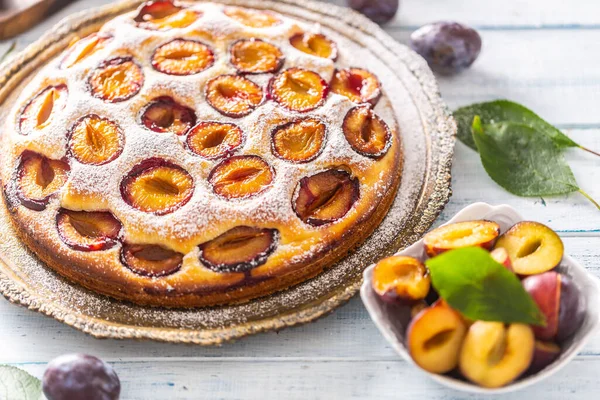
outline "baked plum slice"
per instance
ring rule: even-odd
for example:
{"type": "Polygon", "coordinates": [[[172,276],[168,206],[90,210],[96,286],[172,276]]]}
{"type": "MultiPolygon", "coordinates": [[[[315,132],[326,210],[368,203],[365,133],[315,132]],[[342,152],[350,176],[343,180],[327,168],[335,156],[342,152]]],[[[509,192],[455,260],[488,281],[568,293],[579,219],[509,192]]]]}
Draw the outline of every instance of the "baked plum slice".
{"type": "Polygon", "coordinates": [[[163,96],[155,99],[146,106],[142,114],[141,119],[142,124],[149,130],[160,133],[172,133],[178,135],[184,135],[196,124],[196,116],[193,110],[176,102],[175,100],[167,96],[163,96]]]}
{"type": "Polygon", "coordinates": [[[21,113],[19,119],[19,132],[25,136],[37,130],[42,129],[48,125],[51,121],[53,116],[65,108],[68,95],[68,91],[67,86],[63,84],[51,86],[44,89],[26,104],[21,113]]]}
{"type": "Polygon", "coordinates": [[[221,75],[209,81],[206,86],[205,95],[208,102],[212,107],[224,115],[234,118],[242,117],[253,111],[263,100],[263,91],[257,84],[243,77],[234,75],[221,75]]]}
{"type": "Polygon", "coordinates": [[[144,81],[144,76],[140,67],[135,63],[131,57],[117,57],[103,62],[90,76],[88,82],[92,95],[104,101],[114,103],[124,101],[136,95],[140,90],[144,81]]]}
{"type": "Polygon", "coordinates": [[[426,252],[431,257],[442,253],[449,250],[466,247],[477,246],[489,250],[492,248],[500,232],[500,226],[493,221],[481,220],[470,221],[460,222],[442,226],[435,229],[426,234],[423,239],[426,252]]]}
{"type": "Polygon", "coordinates": [[[265,28],[277,25],[281,23],[281,20],[273,14],[267,11],[254,10],[237,7],[226,7],[224,10],[224,14],[242,24],[254,28],[265,28]]]}
{"type": "Polygon", "coordinates": [[[330,169],[311,176],[302,178],[296,190],[296,197],[293,203],[293,208],[298,217],[304,222],[313,226],[319,226],[337,221],[346,215],[360,195],[359,188],[359,184],[357,178],[351,176],[347,171],[339,169],[330,169]]]}
{"type": "Polygon", "coordinates": [[[139,210],[159,215],[163,215],[174,211],[188,202],[192,195],[194,188],[193,178],[182,168],[165,160],[157,158],[153,158],[144,161],[136,166],[122,181],[120,187],[122,196],[126,203],[139,210]]]}
{"type": "Polygon", "coordinates": [[[276,248],[278,240],[279,234],[276,229],[261,228],[245,226],[238,226],[224,233],[212,240],[200,245],[200,261],[210,269],[219,272],[244,272],[263,264],[266,262],[269,256],[276,248]]]}
{"type": "Polygon", "coordinates": [[[215,59],[213,51],[206,45],[198,41],[178,38],[164,44],[157,48],[152,57],[152,64],[153,68],[160,72],[167,74],[180,76],[197,74],[207,69],[213,65],[215,59]]]}
{"type": "Polygon", "coordinates": [[[94,33],[75,42],[67,51],[65,56],[61,62],[60,68],[64,69],[68,69],[82,61],[104,47],[113,38],[111,35],[103,33],[94,33]]]}
{"type": "Polygon", "coordinates": [[[237,41],[230,47],[230,62],[235,67],[238,72],[243,73],[253,74],[274,72],[280,69],[284,61],[284,56],[280,49],[272,44],[259,39],[250,39],[237,41]]]}
{"type": "Polygon", "coordinates": [[[178,28],[184,28],[189,26],[197,20],[202,14],[196,11],[190,10],[176,2],[169,0],[157,0],[146,2],[140,7],[137,15],[134,19],[138,27],[150,30],[159,30],[163,31],[178,28]]]}
{"type": "Polygon", "coordinates": [[[238,199],[245,198],[259,194],[268,188],[271,184],[274,178],[275,173],[268,163],[258,156],[252,155],[247,155],[243,156],[234,156],[224,160],[213,169],[209,175],[208,180],[216,194],[227,199],[238,199]]]}
{"type": "Polygon", "coordinates": [[[328,86],[321,76],[315,72],[299,68],[291,68],[282,72],[273,78],[269,85],[271,98],[278,103],[293,111],[302,112],[306,112],[314,109],[323,104],[328,93],[328,86]]]}
{"type": "Polygon", "coordinates": [[[13,193],[22,205],[28,208],[36,211],[40,211],[44,210],[49,201],[50,197],[55,193],[66,183],[70,169],[69,165],[65,161],[59,160],[53,160],[34,152],[26,151],[21,156],[15,173],[15,177],[12,182],[14,189],[13,193]]]}
{"type": "Polygon", "coordinates": [[[278,157],[285,160],[298,163],[308,162],[316,158],[320,153],[326,138],[326,125],[321,121],[314,118],[305,118],[292,121],[275,128],[272,134],[272,149],[274,154],[278,157]]]}
{"type": "Polygon", "coordinates": [[[69,135],[69,149],[72,155],[80,162],[84,164],[103,165],[117,158],[122,151],[124,139],[124,135],[118,125],[109,119],[103,118],[95,114],[90,114],[78,120],[72,128],[69,135]]]}
{"type": "Polygon", "coordinates": [[[335,43],[322,34],[303,32],[305,33],[298,33],[290,37],[289,41],[292,46],[301,51],[308,54],[319,57],[334,60],[337,58],[337,47],[335,43]]]}
{"type": "Polygon", "coordinates": [[[387,151],[391,143],[391,133],[387,125],[372,109],[370,105],[360,105],[349,110],[344,119],[343,126],[343,131],[347,141],[355,151],[362,155],[373,158],[378,158],[383,156],[387,151]]]}
{"type": "Polygon", "coordinates": [[[372,73],[366,70],[358,68],[349,68],[336,71],[331,82],[331,88],[332,92],[342,95],[356,103],[368,103],[375,105],[381,96],[381,86],[377,77],[372,73]]]}
{"type": "Polygon", "coordinates": [[[56,219],[58,234],[62,241],[72,249],[82,251],[96,251],[109,249],[117,243],[121,230],[121,224],[110,212],[90,211],[75,211],[61,208],[58,213],[56,219]]]}
{"type": "Polygon", "coordinates": [[[192,152],[208,159],[217,159],[229,155],[233,152],[242,144],[243,138],[242,130],[236,125],[231,123],[225,123],[210,121],[202,122],[195,126],[190,132],[187,137],[187,146],[192,152]]]}
{"type": "Polygon", "coordinates": [[[125,243],[121,251],[121,261],[124,265],[135,273],[143,276],[152,277],[160,277],[172,274],[178,271],[181,267],[183,260],[183,254],[182,254],[159,245],[149,244],[129,244],[125,243]]]}

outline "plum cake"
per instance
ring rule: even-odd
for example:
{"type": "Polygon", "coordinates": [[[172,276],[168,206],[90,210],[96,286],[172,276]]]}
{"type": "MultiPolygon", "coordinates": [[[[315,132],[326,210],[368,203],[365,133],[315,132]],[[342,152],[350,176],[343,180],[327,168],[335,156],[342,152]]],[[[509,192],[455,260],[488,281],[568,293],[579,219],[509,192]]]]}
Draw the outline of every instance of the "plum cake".
{"type": "Polygon", "coordinates": [[[50,268],[70,280],[99,293],[140,304],[171,307],[196,307],[238,302],[279,291],[309,279],[337,261],[367,238],[384,218],[396,194],[402,172],[401,137],[391,103],[379,78],[363,58],[356,56],[357,43],[335,31],[324,31],[320,26],[264,9],[252,9],[217,3],[160,0],[143,3],[137,10],[118,16],[88,36],[74,39],[66,50],[48,63],[27,85],[3,126],[2,183],[5,200],[18,235],[50,268]]]}

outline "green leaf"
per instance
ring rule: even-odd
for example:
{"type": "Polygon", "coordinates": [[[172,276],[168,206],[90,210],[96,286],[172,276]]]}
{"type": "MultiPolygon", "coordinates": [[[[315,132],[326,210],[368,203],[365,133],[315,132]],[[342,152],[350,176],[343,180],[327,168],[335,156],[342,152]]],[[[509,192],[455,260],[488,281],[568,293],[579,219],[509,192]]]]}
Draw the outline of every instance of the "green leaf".
{"type": "Polygon", "coordinates": [[[478,148],[483,166],[490,177],[507,191],[520,196],[538,196],[564,194],[580,190],[572,172],[562,156],[560,149],[556,146],[551,138],[526,125],[509,122],[483,124],[477,116],[473,122],[473,137],[478,148]]]}
{"type": "Polygon", "coordinates": [[[469,318],[474,320],[497,321],[507,323],[521,323],[539,325],[545,325],[545,319],[535,302],[525,290],[516,275],[494,260],[488,252],[478,247],[469,247],[449,251],[430,259],[425,262],[430,272],[433,285],[440,295],[450,306],[469,318]]]}
{"type": "Polygon", "coordinates": [[[562,194],[578,191],[600,210],[600,205],[589,195],[579,188],[571,170],[565,161],[559,148],[555,144],[551,138],[528,126],[509,122],[496,123],[484,125],[479,117],[475,115],[472,128],[474,140],[479,151],[481,160],[485,170],[494,181],[508,191],[519,196],[532,197],[562,194]]]}
{"type": "Polygon", "coordinates": [[[472,136],[472,124],[475,116],[478,115],[485,124],[505,122],[513,122],[525,125],[550,137],[559,148],[574,147],[580,147],[579,145],[552,125],[547,122],[532,111],[521,105],[508,100],[498,100],[489,102],[475,104],[457,109],[453,114],[458,126],[458,138],[465,144],[475,150],[477,150],[475,143],[472,136]]]}
{"type": "Polygon", "coordinates": [[[40,400],[42,397],[42,386],[41,381],[28,373],[18,368],[4,365],[0,365],[0,399],[15,400],[40,400]]]}

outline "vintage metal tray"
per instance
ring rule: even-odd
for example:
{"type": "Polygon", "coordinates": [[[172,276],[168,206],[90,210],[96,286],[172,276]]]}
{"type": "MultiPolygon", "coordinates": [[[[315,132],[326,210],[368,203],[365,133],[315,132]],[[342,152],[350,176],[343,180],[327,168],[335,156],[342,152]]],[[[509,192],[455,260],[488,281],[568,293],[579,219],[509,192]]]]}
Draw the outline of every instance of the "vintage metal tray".
{"type": "MultiPolygon", "coordinates": [[[[11,228],[6,209],[0,206],[0,292],[10,301],[40,312],[97,337],[149,339],[168,342],[182,342],[209,345],[263,331],[279,329],[315,320],[350,299],[360,288],[363,270],[376,260],[416,241],[431,225],[449,199],[451,180],[450,172],[456,127],[440,97],[434,76],[421,58],[404,46],[396,42],[376,25],[358,13],[326,3],[307,0],[215,0],[229,4],[241,4],[258,8],[267,8],[307,21],[321,24],[324,30],[343,35],[371,51],[373,56],[388,70],[383,78],[383,87],[394,87],[388,94],[394,104],[394,109],[402,131],[404,154],[404,167],[401,186],[388,216],[370,238],[351,254],[315,278],[281,292],[242,304],[189,310],[143,307],[110,299],[84,289],[61,278],[39,261],[17,238],[11,228]]],[[[62,50],[75,35],[85,35],[97,29],[108,19],[137,7],[141,1],[127,0],[70,16],[9,62],[0,67],[0,118],[5,117],[8,109],[28,79],[49,59],[62,50]]]]}

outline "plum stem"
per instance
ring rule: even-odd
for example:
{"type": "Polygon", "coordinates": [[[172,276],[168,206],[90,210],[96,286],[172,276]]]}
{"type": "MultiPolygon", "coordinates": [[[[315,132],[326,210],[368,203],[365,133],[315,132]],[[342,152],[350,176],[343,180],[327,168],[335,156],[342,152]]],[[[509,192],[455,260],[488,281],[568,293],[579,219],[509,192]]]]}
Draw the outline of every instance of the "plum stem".
{"type": "Polygon", "coordinates": [[[585,147],[580,145],[579,148],[583,150],[599,157],[600,157],[600,153],[585,147]]]}
{"type": "Polygon", "coordinates": [[[578,189],[579,194],[580,193],[596,206],[597,209],[600,210],[600,204],[594,200],[591,196],[581,189],[578,189]]]}

